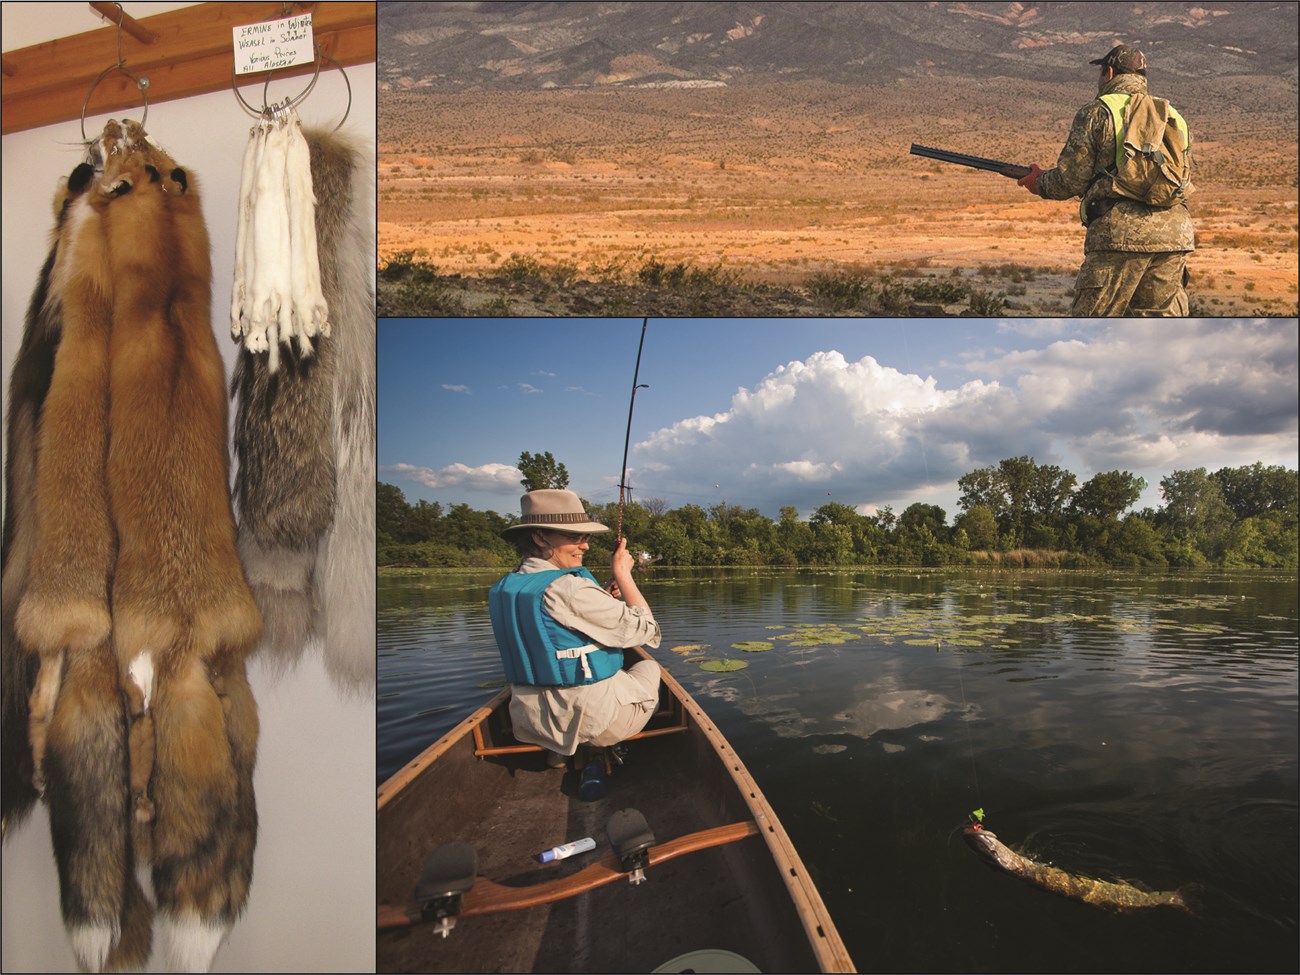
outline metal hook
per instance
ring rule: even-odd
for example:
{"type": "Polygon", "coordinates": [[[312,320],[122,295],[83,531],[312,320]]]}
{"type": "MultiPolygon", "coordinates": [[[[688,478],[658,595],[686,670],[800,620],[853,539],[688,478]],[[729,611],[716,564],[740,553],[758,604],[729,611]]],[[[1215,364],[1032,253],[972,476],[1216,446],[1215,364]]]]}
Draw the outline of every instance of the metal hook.
{"type": "Polygon", "coordinates": [[[115,3],[119,11],[119,18],[116,38],[118,57],[117,63],[108,67],[98,75],[92,84],[83,103],[81,115],[81,127],[83,143],[89,143],[85,128],[85,121],[89,103],[95,89],[105,76],[112,71],[119,71],[131,78],[142,93],[144,109],[140,125],[143,130],[147,119],[148,105],[147,89],[150,83],[148,77],[138,77],[126,69],[124,56],[122,52],[122,37],[125,12],[122,3],[115,3]]]}
{"type": "Polygon", "coordinates": [[[234,64],[232,60],[232,90],[243,109],[253,117],[261,119],[292,109],[303,102],[315,87],[319,79],[322,60],[327,60],[338,68],[343,77],[348,95],[347,107],[343,116],[334,131],[341,127],[350,113],[352,101],[352,89],[344,67],[336,60],[322,50],[319,43],[315,43],[316,57],[315,69],[310,82],[304,90],[295,97],[287,98],[281,103],[269,105],[267,99],[270,84],[274,70],[267,72],[263,93],[263,105],[260,110],[256,109],[245,100],[238,88],[234,64]]]}

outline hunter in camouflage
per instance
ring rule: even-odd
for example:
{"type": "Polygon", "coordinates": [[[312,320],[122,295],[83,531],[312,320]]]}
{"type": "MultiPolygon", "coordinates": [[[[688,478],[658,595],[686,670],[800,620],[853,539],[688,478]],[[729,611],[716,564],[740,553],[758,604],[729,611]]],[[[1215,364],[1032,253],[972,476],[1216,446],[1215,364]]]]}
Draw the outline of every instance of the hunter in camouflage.
{"type": "MultiPolygon", "coordinates": [[[[1094,100],[1076,113],[1069,135],[1055,167],[1044,171],[1035,164],[1019,184],[1045,199],[1081,198],[1081,215],[1086,219],[1085,258],[1076,282],[1071,316],[1149,315],[1182,316],[1187,315],[1186,257],[1195,248],[1193,226],[1185,203],[1162,209],[1115,194],[1110,178],[1094,178],[1114,162],[1116,133],[1110,112],[1100,100],[1094,100]]],[[[1140,50],[1121,44],[1092,64],[1100,64],[1099,93],[1147,93],[1146,59],[1140,50]]]]}

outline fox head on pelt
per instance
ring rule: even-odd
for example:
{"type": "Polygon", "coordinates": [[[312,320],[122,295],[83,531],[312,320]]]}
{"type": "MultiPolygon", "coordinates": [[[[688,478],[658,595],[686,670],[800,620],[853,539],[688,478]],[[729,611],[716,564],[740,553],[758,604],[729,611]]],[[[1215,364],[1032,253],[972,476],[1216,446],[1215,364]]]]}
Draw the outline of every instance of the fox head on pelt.
{"type": "Polygon", "coordinates": [[[126,119],[121,121],[109,120],[102,134],[93,146],[92,154],[102,160],[102,177],[98,186],[104,196],[110,199],[128,193],[136,186],[146,182],[160,185],[163,192],[182,196],[189,192],[190,176],[145,131],[140,123],[126,119]]]}

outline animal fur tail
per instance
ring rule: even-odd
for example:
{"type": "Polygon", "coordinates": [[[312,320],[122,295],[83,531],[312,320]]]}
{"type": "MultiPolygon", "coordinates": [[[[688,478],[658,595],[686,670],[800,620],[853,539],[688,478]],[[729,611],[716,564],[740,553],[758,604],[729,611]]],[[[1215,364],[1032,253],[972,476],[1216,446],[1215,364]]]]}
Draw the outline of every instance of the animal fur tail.
{"type": "Polygon", "coordinates": [[[46,776],[52,838],[58,864],[63,917],[78,964],[86,971],[138,970],[147,962],[150,950],[150,909],[134,874],[135,859],[129,806],[127,733],[121,704],[116,663],[111,645],[106,641],[92,651],[68,655],[66,676],[49,724],[46,776]]]}
{"type": "Polygon", "coordinates": [[[376,609],[374,565],[375,549],[375,448],[376,400],[374,291],[371,276],[374,270],[373,168],[361,146],[335,133],[309,134],[314,173],[320,157],[320,169],[329,175],[320,198],[336,194],[341,212],[322,232],[322,280],[334,327],[338,366],[333,399],[332,440],[337,463],[335,517],[320,548],[316,565],[322,594],[322,630],[325,666],[336,686],[348,692],[366,693],[375,683],[376,609]]]}

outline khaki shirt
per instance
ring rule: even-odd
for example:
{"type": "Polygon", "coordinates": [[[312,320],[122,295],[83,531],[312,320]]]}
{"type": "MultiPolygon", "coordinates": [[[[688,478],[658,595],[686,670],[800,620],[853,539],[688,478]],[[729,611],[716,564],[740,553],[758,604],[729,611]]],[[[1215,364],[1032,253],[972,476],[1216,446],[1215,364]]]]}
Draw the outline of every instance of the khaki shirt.
{"type": "MultiPolygon", "coordinates": [[[[1055,167],[1040,174],[1036,184],[1042,198],[1058,200],[1081,197],[1085,205],[1106,200],[1121,200],[1103,216],[1092,219],[1088,225],[1084,248],[1085,253],[1104,250],[1152,253],[1192,251],[1195,247],[1194,231],[1187,206],[1180,204],[1167,209],[1152,207],[1116,194],[1108,177],[1092,180],[1098,172],[1114,165],[1116,136],[1110,112],[1100,100],[1095,99],[1076,113],[1071,129],[1055,167]]],[[[1100,93],[1147,93],[1147,79],[1140,75],[1128,73],[1115,76],[1100,93]]]]}
{"type": "MultiPolygon", "coordinates": [[[[541,745],[565,755],[573,755],[580,744],[600,735],[626,706],[657,702],[657,693],[649,695],[644,685],[623,671],[593,684],[570,687],[543,687],[513,684],[510,711],[516,737],[522,741],[541,745]]],[[[598,584],[575,575],[560,576],[548,586],[543,597],[543,609],[561,625],[579,631],[601,646],[625,648],[640,645],[657,648],[662,640],[659,626],[648,610],[629,606],[605,592],[598,584]]],[[[549,561],[530,557],[516,571],[528,573],[555,569],[549,561]]]]}

